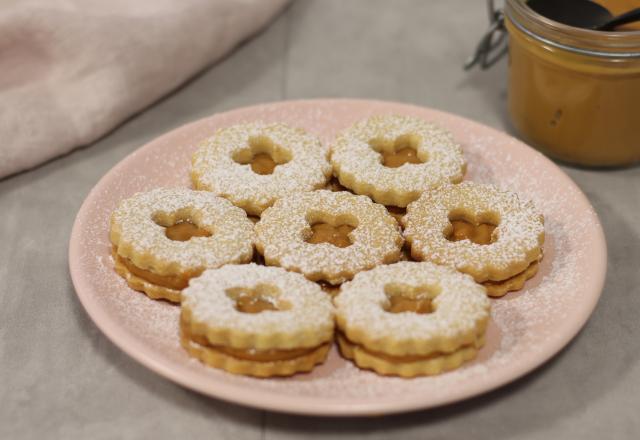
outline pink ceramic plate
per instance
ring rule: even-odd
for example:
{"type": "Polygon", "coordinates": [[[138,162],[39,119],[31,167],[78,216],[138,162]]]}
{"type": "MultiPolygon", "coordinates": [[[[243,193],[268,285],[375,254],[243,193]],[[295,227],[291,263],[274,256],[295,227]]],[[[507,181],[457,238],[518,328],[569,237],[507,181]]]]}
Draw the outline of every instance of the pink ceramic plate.
{"type": "Polygon", "coordinates": [[[215,115],[177,129],[140,148],[112,169],[93,189],[80,209],[71,236],[69,257],[71,274],[79,298],[96,325],[120,348],[153,371],[191,389],[222,399],[259,408],[305,414],[346,416],[394,413],[445,404],[483,393],[518,378],[546,361],[572,339],[590,316],[602,289],[606,266],[606,248],[602,230],[594,210],[577,186],[555,165],[540,154],[508,135],[460,117],[425,108],[386,102],[346,100],[317,100],[266,104],[215,115]],[[333,351],[327,362],[310,373],[284,379],[257,379],[232,375],[203,365],[187,356],[178,342],[178,307],[165,302],[154,301],[130,289],[113,270],[108,235],[110,213],[119,201],[135,193],[161,186],[189,185],[190,157],[198,142],[221,127],[248,121],[278,121],[305,128],[330,143],[338,131],[369,115],[391,113],[413,115],[448,128],[463,147],[469,164],[467,179],[494,183],[519,193],[522,198],[532,199],[544,214],[546,222],[545,256],[536,277],[528,281],[524,290],[493,301],[492,316],[486,345],[476,360],[455,371],[433,377],[410,379],[382,377],[367,371],[360,371],[333,351]]]}

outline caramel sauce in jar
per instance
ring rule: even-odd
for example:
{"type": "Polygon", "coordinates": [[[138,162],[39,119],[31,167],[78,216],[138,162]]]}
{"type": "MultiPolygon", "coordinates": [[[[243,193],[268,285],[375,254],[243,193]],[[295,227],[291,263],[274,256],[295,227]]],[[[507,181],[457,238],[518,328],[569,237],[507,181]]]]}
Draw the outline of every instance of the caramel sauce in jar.
{"type": "MultiPolygon", "coordinates": [[[[512,123],[524,139],[551,157],[567,162],[585,166],[624,166],[640,161],[640,42],[640,27],[638,23],[625,26],[615,32],[594,31],[567,26],[541,16],[527,7],[525,0],[507,0],[505,10],[505,23],[509,36],[509,73],[508,108],[512,123]]],[[[640,5],[629,0],[598,0],[615,15],[640,5]]]]}

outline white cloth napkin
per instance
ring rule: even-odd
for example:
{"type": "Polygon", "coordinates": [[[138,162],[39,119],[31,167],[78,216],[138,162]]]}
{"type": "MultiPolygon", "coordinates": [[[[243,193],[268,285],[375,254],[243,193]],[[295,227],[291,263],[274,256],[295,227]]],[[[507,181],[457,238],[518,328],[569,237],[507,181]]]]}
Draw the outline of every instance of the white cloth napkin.
{"type": "Polygon", "coordinates": [[[226,53],[237,44],[264,26],[289,0],[3,0],[0,4],[0,177],[28,168],[95,140],[129,116],[150,104],[226,53]]]}

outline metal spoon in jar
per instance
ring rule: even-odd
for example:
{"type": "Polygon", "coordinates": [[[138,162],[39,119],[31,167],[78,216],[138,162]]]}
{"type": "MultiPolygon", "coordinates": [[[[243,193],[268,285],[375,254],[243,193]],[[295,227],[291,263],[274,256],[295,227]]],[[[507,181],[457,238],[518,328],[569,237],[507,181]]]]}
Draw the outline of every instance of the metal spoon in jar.
{"type": "Polygon", "coordinates": [[[546,0],[529,0],[526,5],[539,14],[553,20],[570,26],[588,29],[604,31],[609,31],[613,30],[618,26],[640,20],[640,8],[633,9],[625,13],[615,17],[604,7],[590,0],[564,0],[560,1],[546,0]]]}

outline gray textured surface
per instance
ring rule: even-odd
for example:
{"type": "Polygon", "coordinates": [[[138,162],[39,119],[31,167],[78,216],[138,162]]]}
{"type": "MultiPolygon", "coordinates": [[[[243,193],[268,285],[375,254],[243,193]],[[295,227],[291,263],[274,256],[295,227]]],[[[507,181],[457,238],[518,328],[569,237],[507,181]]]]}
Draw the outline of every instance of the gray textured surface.
{"type": "Polygon", "coordinates": [[[219,111],[257,102],[306,97],[367,97],[411,102],[451,111],[501,129],[508,129],[505,119],[505,62],[488,72],[463,73],[459,67],[485,27],[484,1],[339,1],[318,0],[296,2],[264,33],[178,91],[131,120],[94,145],[34,170],[0,182],[0,210],[3,224],[0,235],[0,439],[37,438],[195,438],[200,437],[244,439],[319,438],[435,438],[545,439],[549,438],[614,439],[638,438],[640,431],[640,229],[640,168],[603,172],[566,169],[592,201],[602,219],[609,246],[609,271],[602,299],[584,331],[562,353],[536,372],[495,392],[445,408],[374,420],[304,418],[256,411],[205,398],[162,379],[134,362],[101,335],[84,313],[73,292],[67,269],[67,242],[74,217],[84,197],[101,176],[128,153],[157,136],[185,122],[219,111]]]}

